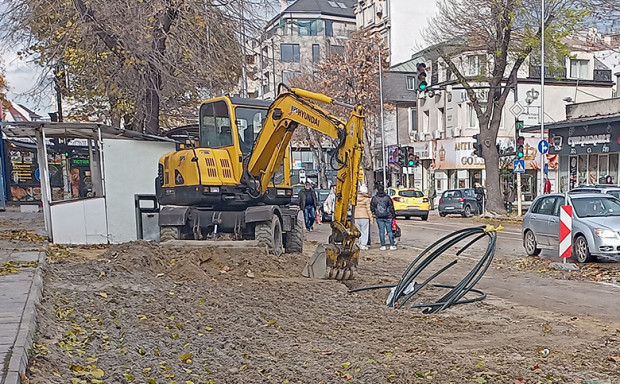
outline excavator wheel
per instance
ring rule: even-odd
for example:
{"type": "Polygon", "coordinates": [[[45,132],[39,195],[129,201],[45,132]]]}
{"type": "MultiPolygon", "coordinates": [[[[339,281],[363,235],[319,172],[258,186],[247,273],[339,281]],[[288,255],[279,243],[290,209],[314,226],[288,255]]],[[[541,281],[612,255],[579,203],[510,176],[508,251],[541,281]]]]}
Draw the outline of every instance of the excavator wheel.
{"type": "Polygon", "coordinates": [[[162,226],[160,229],[160,241],[163,242],[170,240],[178,240],[180,237],[179,232],[179,228],[175,226],[162,226]]]}
{"type": "Polygon", "coordinates": [[[349,252],[340,248],[338,245],[329,244],[327,245],[319,245],[313,255],[307,263],[302,272],[303,277],[324,279],[343,280],[349,280],[355,278],[359,257],[359,249],[356,245],[353,251],[349,252]]]}
{"type": "Polygon", "coordinates": [[[298,213],[294,228],[286,234],[286,242],[285,247],[286,253],[303,253],[303,237],[304,223],[303,212],[298,212],[298,213]]]}
{"type": "Polygon", "coordinates": [[[266,246],[269,252],[279,256],[283,253],[282,238],[282,229],[280,221],[277,215],[273,215],[271,220],[257,223],[255,227],[255,239],[262,245],[266,246]]]}

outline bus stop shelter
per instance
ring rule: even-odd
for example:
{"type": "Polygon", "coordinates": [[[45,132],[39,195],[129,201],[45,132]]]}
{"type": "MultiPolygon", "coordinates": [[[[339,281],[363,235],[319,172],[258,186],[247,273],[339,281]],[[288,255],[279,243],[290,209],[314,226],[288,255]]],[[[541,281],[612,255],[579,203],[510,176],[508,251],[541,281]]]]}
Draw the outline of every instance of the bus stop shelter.
{"type": "Polygon", "coordinates": [[[176,142],[171,139],[113,127],[95,123],[16,122],[1,124],[2,133],[8,138],[30,139],[37,147],[38,172],[41,190],[41,202],[47,234],[52,242],[60,244],[96,244],[128,242],[137,239],[137,225],[135,211],[135,195],[147,195],[155,193],[155,180],[157,173],[158,159],[164,154],[175,150],[176,142]],[[92,197],[53,200],[48,161],[48,145],[51,139],[71,140],[76,139],[87,143],[92,185],[92,197]]]}

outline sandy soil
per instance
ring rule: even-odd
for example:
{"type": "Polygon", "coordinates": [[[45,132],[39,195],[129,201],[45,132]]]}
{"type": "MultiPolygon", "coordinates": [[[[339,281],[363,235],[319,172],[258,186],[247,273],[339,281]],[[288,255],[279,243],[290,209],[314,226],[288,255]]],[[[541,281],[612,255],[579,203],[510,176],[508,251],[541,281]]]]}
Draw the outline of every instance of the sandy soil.
{"type": "MultiPolygon", "coordinates": [[[[45,290],[38,317],[39,332],[29,377],[31,383],[386,383],[580,383],[588,381],[620,383],[620,324],[594,317],[568,315],[560,311],[548,312],[491,296],[481,302],[451,307],[443,313],[431,316],[409,307],[397,310],[385,307],[386,289],[348,294],[348,288],[395,283],[414,256],[410,249],[393,252],[366,251],[361,258],[358,279],[345,283],[300,278],[300,271],[316,244],[306,243],[306,254],[276,257],[252,248],[181,247],[136,242],[103,249],[51,248],[45,276],[45,290]]],[[[454,279],[471,268],[476,260],[460,259],[458,264],[436,282],[454,283],[454,279]]],[[[443,292],[429,288],[416,302],[438,298],[443,292]]],[[[528,273],[512,270],[502,261],[492,273],[528,273]]],[[[447,255],[437,262],[440,268],[453,258],[447,255]]]]}

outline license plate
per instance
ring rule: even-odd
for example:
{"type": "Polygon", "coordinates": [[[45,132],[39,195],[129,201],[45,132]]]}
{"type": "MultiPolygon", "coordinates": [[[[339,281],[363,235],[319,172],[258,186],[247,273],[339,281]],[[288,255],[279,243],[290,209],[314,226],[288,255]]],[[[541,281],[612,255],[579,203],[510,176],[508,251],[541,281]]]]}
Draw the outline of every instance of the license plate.
{"type": "Polygon", "coordinates": [[[415,206],[410,206],[409,205],[408,210],[419,210],[419,207],[415,206]]]}
{"type": "Polygon", "coordinates": [[[451,206],[450,206],[444,208],[447,210],[451,210],[455,208],[451,206]]]}

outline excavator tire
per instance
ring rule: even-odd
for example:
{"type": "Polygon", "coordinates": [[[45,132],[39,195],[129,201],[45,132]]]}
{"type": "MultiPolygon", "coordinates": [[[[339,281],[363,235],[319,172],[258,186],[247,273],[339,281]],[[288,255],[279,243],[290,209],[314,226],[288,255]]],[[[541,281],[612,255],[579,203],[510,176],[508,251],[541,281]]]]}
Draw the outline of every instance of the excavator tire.
{"type": "Polygon", "coordinates": [[[280,221],[277,215],[273,215],[271,221],[258,222],[255,227],[255,239],[262,245],[266,246],[269,252],[279,256],[283,253],[282,238],[282,229],[280,221]]]}
{"type": "Polygon", "coordinates": [[[300,211],[298,214],[296,222],[294,227],[291,231],[287,233],[286,238],[286,242],[285,247],[286,253],[303,253],[303,232],[304,228],[303,213],[300,211]]]}
{"type": "Polygon", "coordinates": [[[178,240],[179,238],[179,228],[174,226],[164,226],[160,228],[160,241],[163,242],[170,240],[178,240]]]}

